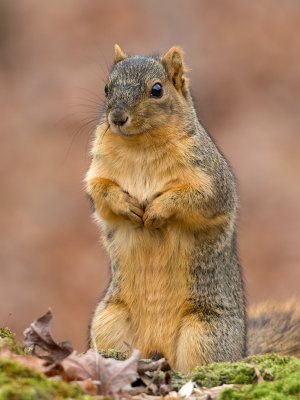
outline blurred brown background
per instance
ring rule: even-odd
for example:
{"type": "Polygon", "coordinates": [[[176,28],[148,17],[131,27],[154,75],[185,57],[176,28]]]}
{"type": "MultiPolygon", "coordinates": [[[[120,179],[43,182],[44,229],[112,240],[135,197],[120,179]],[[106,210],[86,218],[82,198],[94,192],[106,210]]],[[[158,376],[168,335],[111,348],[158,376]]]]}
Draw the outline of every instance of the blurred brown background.
{"type": "Polygon", "coordinates": [[[250,303],[266,299],[283,299],[300,294],[300,214],[299,210],[300,134],[300,2],[296,0],[277,1],[205,0],[117,0],[107,1],[53,0],[49,2],[34,0],[0,0],[0,124],[1,128],[0,267],[0,325],[8,324],[19,336],[32,320],[46,311],[50,305],[55,315],[53,330],[57,340],[71,340],[79,350],[84,349],[89,315],[108,279],[107,260],[100,244],[98,229],[92,222],[89,204],[84,194],[82,180],[89,163],[88,149],[93,127],[101,106],[105,81],[113,55],[113,45],[118,42],[126,52],[147,54],[164,52],[175,43],[185,49],[191,84],[199,116],[212,134],[232,165],[239,182],[240,202],[239,247],[250,303]]]}

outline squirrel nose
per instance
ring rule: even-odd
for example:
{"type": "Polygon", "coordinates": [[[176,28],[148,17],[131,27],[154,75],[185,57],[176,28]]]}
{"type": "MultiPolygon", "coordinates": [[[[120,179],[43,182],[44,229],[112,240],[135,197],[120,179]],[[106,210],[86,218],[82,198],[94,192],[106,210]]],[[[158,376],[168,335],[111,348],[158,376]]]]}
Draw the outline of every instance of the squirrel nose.
{"type": "Polygon", "coordinates": [[[117,110],[113,112],[112,111],[111,118],[112,123],[118,126],[122,126],[123,125],[127,122],[128,118],[128,117],[123,111],[117,110]]]}

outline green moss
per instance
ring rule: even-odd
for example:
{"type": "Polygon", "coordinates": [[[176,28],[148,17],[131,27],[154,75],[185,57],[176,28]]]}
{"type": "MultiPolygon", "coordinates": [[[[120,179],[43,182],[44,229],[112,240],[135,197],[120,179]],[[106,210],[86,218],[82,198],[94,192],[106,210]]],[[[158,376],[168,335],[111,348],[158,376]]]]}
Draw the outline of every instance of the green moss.
{"type": "Polygon", "coordinates": [[[281,400],[292,399],[300,399],[300,375],[296,376],[293,376],[284,380],[269,382],[265,381],[258,384],[251,385],[247,385],[242,388],[230,389],[225,389],[220,395],[219,399],[225,400],[252,399],[275,400],[279,399],[281,400]]]}
{"type": "Polygon", "coordinates": [[[179,372],[169,371],[171,378],[173,390],[178,391],[179,391],[182,386],[190,380],[190,377],[183,374],[179,372]]]}
{"type": "Polygon", "coordinates": [[[257,379],[253,363],[256,365],[263,379],[267,381],[278,380],[283,379],[288,377],[296,371],[300,372],[300,360],[294,357],[282,356],[275,354],[269,354],[265,355],[248,357],[240,362],[233,362],[235,363],[225,362],[213,363],[207,366],[199,366],[194,369],[191,374],[191,379],[197,382],[199,386],[211,387],[229,383],[236,384],[253,384],[257,379]]]}
{"type": "MultiPolygon", "coordinates": [[[[179,391],[182,386],[190,380],[189,376],[185,376],[181,373],[180,373],[173,371],[160,371],[157,373],[155,372],[153,383],[158,385],[159,386],[166,383],[166,377],[168,374],[168,383],[171,377],[172,387],[174,391],[179,391]]],[[[150,375],[154,375],[153,371],[150,375]]]]}
{"type": "Polygon", "coordinates": [[[300,360],[294,357],[282,356],[275,354],[252,356],[245,359],[240,362],[232,363],[213,363],[204,367],[198,367],[193,370],[190,377],[200,386],[212,387],[224,384],[237,384],[236,388],[230,389],[228,388],[223,391],[219,398],[222,399],[262,399],[266,400],[289,399],[300,399],[300,360]],[[256,365],[264,381],[260,383],[256,383],[257,379],[253,363],[256,365]]]}
{"type": "Polygon", "coordinates": [[[28,350],[23,348],[21,343],[15,339],[15,334],[7,327],[1,327],[0,330],[0,348],[5,347],[17,354],[23,355],[24,354],[28,354],[28,350]]]}
{"type": "Polygon", "coordinates": [[[295,357],[287,356],[283,356],[276,354],[273,353],[265,355],[250,356],[243,360],[245,362],[251,363],[251,362],[256,364],[264,380],[284,379],[288,377],[295,372],[300,370],[300,359],[295,357]]]}
{"type": "Polygon", "coordinates": [[[7,327],[1,327],[0,330],[0,338],[14,338],[15,336],[15,334],[7,327]]]}
{"type": "Polygon", "coordinates": [[[191,380],[196,381],[199,386],[211,387],[218,386],[226,383],[241,384],[249,384],[254,382],[256,378],[255,370],[253,366],[244,362],[230,363],[221,362],[219,363],[213,363],[207,366],[203,367],[198,367],[193,370],[191,376],[191,380]]]}
{"type": "Polygon", "coordinates": [[[109,349],[105,350],[100,349],[99,351],[98,349],[99,354],[106,358],[112,358],[116,360],[126,360],[129,356],[129,351],[118,351],[113,349],[109,349]]]}
{"type": "Polygon", "coordinates": [[[73,399],[80,400],[91,400],[95,398],[87,395],[84,395],[82,389],[77,385],[64,382],[59,380],[47,378],[45,375],[15,361],[7,358],[0,358],[0,400],[32,400],[36,399],[45,400],[73,399]]]}

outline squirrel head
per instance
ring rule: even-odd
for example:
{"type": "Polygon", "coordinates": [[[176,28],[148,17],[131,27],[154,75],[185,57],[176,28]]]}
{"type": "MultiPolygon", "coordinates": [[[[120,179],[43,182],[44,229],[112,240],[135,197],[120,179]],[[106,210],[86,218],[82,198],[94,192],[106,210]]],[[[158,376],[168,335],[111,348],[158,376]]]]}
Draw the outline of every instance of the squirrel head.
{"type": "Polygon", "coordinates": [[[105,90],[106,99],[105,104],[106,116],[111,132],[125,136],[133,136],[151,132],[168,125],[175,118],[181,118],[185,115],[188,108],[189,93],[187,84],[187,80],[184,76],[185,69],[183,59],[183,51],[177,47],[172,47],[164,56],[128,56],[115,44],[115,52],[114,63],[109,75],[105,90]]]}

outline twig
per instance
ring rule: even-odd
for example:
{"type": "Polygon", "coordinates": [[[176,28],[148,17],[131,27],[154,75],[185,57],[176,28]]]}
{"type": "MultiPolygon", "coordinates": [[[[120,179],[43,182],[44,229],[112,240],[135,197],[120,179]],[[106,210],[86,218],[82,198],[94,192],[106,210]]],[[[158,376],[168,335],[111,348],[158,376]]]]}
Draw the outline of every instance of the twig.
{"type": "Polygon", "coordinates": [[[165,371],[170,369],[170,367],[167,360],[164,358],[159,359],[161,360],[153,361],[143,360],[139,360],[138,365],[138,373],[141,374],[147,372],[151,372],[159,370],[165,371]]]}
{"type": "Polygon", "coordinates": [[[256,364],[254,364],[256,363],[252,361],[251,364],[253,365],[257,378],[257,383],[260,383],[264,381],[264,380],[256,364]]]}

